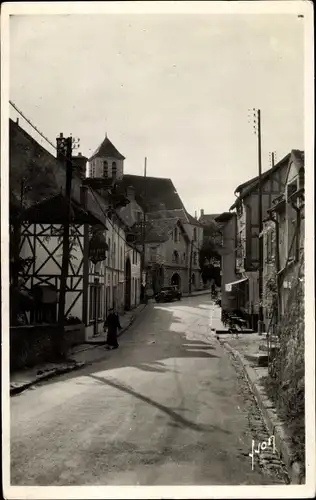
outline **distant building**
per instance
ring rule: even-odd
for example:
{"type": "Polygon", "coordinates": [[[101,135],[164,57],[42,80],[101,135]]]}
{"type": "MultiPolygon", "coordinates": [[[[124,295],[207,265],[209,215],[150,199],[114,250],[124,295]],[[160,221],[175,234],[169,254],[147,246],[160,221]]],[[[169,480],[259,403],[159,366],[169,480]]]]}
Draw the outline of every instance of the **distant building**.
{"type": "MultiPolygon", "coordinates": [[[[189,292],[189,255],[190,241],[182,223],[179,218],[173,217],[168,218],[162,217],[156,217],[149,215],[146,222],[145,231],[145,267],[147,278],[147,290],[150,294],[159,292],[162,286],[176,285],[182,292],[189,292]]],[[[136,242],[141,246],[142,242],[142,223],[135,223],[134,232],[138,231],[139,237],[136,242]]]]}
{"type": "Polygon", "coordinates": [[[201,272],[199,262],[199,255],[203,242],[203,227],[198,220],[188,213],[184,206],[180,197],[175,188],[171,179],[165,178],[137,176],[128,174],[123,176],[120,186],[124,187],[125,191],[133,189],[133,194],[135,201],[140,209],[133,212],[138,214],[139,218],[143,217],[144,212],[153,219],[164,218],[178,218],[181,222],[190,242],[188,253],[188,272],[191,267],[191,282],[192,290],[202,288],[201,272]]]}

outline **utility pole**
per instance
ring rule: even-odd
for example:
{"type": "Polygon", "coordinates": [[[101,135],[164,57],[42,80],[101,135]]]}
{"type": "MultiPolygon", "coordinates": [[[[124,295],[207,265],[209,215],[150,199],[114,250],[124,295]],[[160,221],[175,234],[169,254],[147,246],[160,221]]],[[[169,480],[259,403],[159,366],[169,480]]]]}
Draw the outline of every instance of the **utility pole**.
{"type": "Polygon", "coordinates": [[[145,302],[147,275],[147,274],[145,270],[145,251],[146,229],[146,188],[147,166],[147,157],[145,157],[144,168],[144,207],[143,214],[142,235],[142,249],[141,270],[141,279],[143,294],[143,299],[145,302]],[[144,280],[145,284],[143,285],[144,280]]]}
{"type": "Polygon", "coordinates": [[[275,152],[271,152],[270,151],[269,156],[271,163],[271,167],[272,169],[275,165],[276,158],[276,154],[275,152]]]}
{"type": "MultiPolygon", "coordinates": [[[[262,210],[262,163],[261,140],[261,111],[259,108],[257,111],[257,117],[258,157],[258,204],[259,226],[259,234],[261,234],[263,229],[262,210]]],[[[262,305],[263,279],[263,239],[261,236],[259,239],[259,311],[258,332],[260,336],[263,331],[263,309],[262,305]]]]}
{"type": "Polygon", "coordinates": [[[65,337],[64,333],[65,321],[65,312],[66,294],[68,271],[69,258],[70,220],[71,198],[72,168],[72,137],[64,138],[62,136],[58,139],[59,143],[59,150],[61,155],[65,158],[66,174],[65,199],[66,203],[66,209],[65,220],[63,226],[62,264],[60,282],[59,298],[58,317],[58,323],[60,331],[60,339],[59,352],[62,356],[65,354],[64,343],[65,337]]]}

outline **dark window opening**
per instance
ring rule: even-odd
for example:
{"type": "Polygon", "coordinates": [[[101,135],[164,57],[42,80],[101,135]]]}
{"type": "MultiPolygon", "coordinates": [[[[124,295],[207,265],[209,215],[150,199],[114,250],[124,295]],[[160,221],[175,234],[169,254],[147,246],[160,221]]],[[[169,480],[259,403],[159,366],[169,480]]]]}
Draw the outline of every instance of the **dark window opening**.
{"type": "Polygon", "coordinates": [[[104,178],[108,178],[108,165],[107,161],[104,161],[103,166],[103,176],[104,178]]]}
{"type": "Polygon", "coordinates": [[[113,162],[112,165],[112,177],[114,180],[117,176],[117,167],[116,162],[113,162]]]}

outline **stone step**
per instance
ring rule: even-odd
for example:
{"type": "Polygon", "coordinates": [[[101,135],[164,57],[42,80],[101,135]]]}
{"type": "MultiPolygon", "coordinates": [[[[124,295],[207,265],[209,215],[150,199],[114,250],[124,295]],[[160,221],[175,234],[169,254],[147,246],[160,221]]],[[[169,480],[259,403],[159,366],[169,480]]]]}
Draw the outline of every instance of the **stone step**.
{"type": "Polygon", "coordinates": [[[253,362],[256,366],[267,367],[268,367],[268,355],[266,354],[259,354],[255,353],[257,354],[249,354],[245,355],[245,358],[249,359],[248,360],[253,362]]]}

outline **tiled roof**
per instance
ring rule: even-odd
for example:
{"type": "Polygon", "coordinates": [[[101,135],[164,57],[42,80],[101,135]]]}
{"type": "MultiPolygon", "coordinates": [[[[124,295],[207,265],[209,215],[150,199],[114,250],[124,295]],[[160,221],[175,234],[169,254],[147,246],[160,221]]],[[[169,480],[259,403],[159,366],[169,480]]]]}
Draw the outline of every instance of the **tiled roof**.
{"type": "Polygon", "coordinates": [[[116,148],[108,138],[107,135],[100,145],[94,153],[89,160],[90,161],[97,157],[106,157],[113,158],[121,160],[124,160],[125,158],[116,148]]]}
{"type": "MultiPolygon", "coordinates": [[[[258,185],[259,177],[260,176],[257,176],[253,178],[238,186],[235,190],[235,192],[239,192],[243,194],[244,196],[243,190],[245,190],[246,194],[248,194],[248,190],[252,191],[252,189],[256,187],[258,185]]],[[[289,153],[273,167],[269,169],[265,172],[262,175],[262,180],[263,180],[268,177],[282,166],[284,163],[290,159],[290,154],[292,153],[289,153]]]]}
{"type": "MultiPolygon", "coordinates": [[[[25,206],[29,207],[64,192],[66,181],[66,173],[64,164],[60,162],[44,148],[22,128],[17,123],[10,119],[9,122],[9,157],[10,165],[9,169],[10,179],[10,189],[19,199],[21,187],[21,178],[26,177],[31,184],[32,189],[25,194],[25,206]]],[[[104,213],[107,209],[107,204],[99,195],[88,190],[87,193],[87,211],[96,218],[106,227],[106,218],[104,213]]],[[[72,187],[71,196],[73,201],[80,205],[80,187],[82,183],[75,170],[72,180],[72,187]]]]}
{"type": "Polygon", "coordinates": [[[183,208],[184,209],[166,210],[159,210],[152,212],[148,212],[148,216],[149,216],[156,219],[161,218],[165,218],[176,217],[180,220],[182,224],[191,224],[197,226],[201,226],[201,224],[194,218],[183,208]]]}
{"type": "Polygon", "coordinates": [[[234,215],[232,212],[223,212],[223,213],[216,216],[216,220],[217,224],[221,224],[220,225],[224,222],[226,222],[231,219],[234,215]]]}
{"type": "Polygon", "coordinates": [[[158,212],[162,213],[162,217],[166,217],[175,216],[179,218],[183,224],[189,223],[196,226],[201,226],[198,220],[193,217],[187,212],[179,195],[171,179],[166,178],[137,176],[138,175],[125,174],[121,182],[125,189],[129,187],[133,187],[135,191],[135,198],[139,205],[148,212],[158,212]]]}
{"type": "MultiPolygon", "coordinates": [[[[145,235],[145,243],[156,242],[163,242],[168,241],[170,235],[170,231],[172,231],[178,222],[178,218],[159,219],[155,219],[147,220],[146,224],[145,235]]],[[[132,228],[135,233],[141,238],[142,224],[137,222],[132,228]]]]}
{"type": "MultiPolygon", "coordinates": [[[[235,193],[240,192],[239,199],[242,199],[249,194],[255,189],[257,188],[259,181],[259,175],[242,184],[236,188],[235,193]]],[[[292,150],[292,152],[288,154],[273,167],[268,170],[262,174],[261,179],[263,181],[267,179],[276,171],[283,166],[287,162],[290,160],[291,154],[299,150],[292,150]]],[[[230,208],[232,210],[237,207],[238,202],[238,198],[230,208]]],[[[298,153],[305,154],[300,152],[298,153]]]]}
{"type": "Polygon", "coordinates": [[[136,200],[143,209],[145,207],[147,212],[152,212],[162,210],[167,210],[184,209],[183,204],[171,180],[172,179],[165,178],[137,176],[138,175],[125,174],[121,182],[124,187],[127,188],[131,185],[135,190],[135,196],[136,200]]]}
{"type": "Polygon", "coordinates": [[[217,218],[219,214],[202,214],[204,215],[200,216],[199,221],[203,224],[207,224],[211,223],[217,218]]]}

